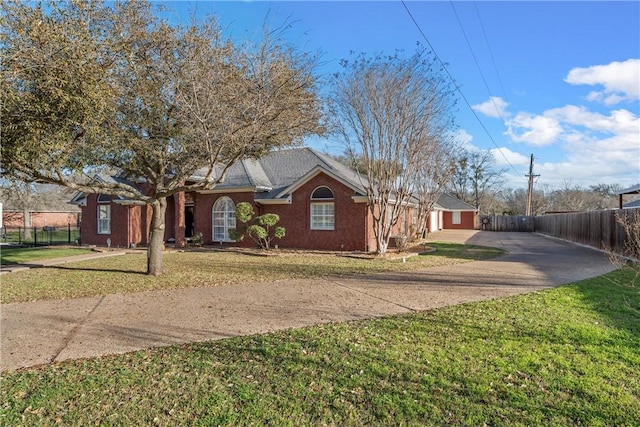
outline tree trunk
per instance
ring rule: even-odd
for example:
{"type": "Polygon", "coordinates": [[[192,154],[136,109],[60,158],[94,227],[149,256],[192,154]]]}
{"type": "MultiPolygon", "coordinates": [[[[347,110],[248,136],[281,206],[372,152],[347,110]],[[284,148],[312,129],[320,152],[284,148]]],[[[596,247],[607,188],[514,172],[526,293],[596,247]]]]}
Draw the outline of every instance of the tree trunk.
{"type": "Polygon", "coordinates": [[[152,216],[149,241],[147,251],[148,262],[147,267],[147,274],[150,275],[158,276],[162,274],[162,254],[164,245],[165,225],[165,218],[167,203],[166,197],[159,197],[152,205],[152,216]]]}
{"type": "Polygon", "coordinates": [[[32,237],[31,231],[32,225],[31,217],[28,205],[27,207],[23,207],[23,218],[24,232],[23,236],[25,240],[30,240],[32,237]]]}
{"type": "MultiPolygon", "coordinates": [[[[390,231],[389,226],[384,223],[385,219],[381,216],[377,221],[377,224],[374,225],[374,233],[376,240],[377,247],[375,252],[378,254],[385,254],[387,251],[391,232],[390,231]]],[[[376,221],[374,218],[374,224],[376,221]]]]}

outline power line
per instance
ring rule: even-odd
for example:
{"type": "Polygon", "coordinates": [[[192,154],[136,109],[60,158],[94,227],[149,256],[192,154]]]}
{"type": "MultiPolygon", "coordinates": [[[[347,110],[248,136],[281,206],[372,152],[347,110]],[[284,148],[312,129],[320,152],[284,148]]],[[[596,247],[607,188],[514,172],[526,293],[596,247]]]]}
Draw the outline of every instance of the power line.
{"type": "Polygon", "coordinates": [[[477,17],[481,27],[484,39],[487,46],[493,67],[496,73],[496,75],[502,94],[503,98],[508,102],[509,102],[500,74],[493,55],[483,22],[478,9],[477,2],[474,2],[474,5],[476,12],[477,17]]]}
{"type": "Polygon", "coordinates": [[[478,71],[479,72],[490,99],[495,108],[498,115],[503,124],[507,127],[506,122],[502,114],[501,110],[496,103],[495,97],[493,97],[487,81],[478,61],[473,48],[462,23],[460,18],[454,5],[453,1],[450,1],[450,4],[453,10],[454,16],[455,16],[466,42],[478,71]]]}
{"type": "Polygon", "coordinates": [[[405,0],[401,0],[401,2],[409,16],[438,61],[441,65],[453,83],[455,87],[473,115],[476,119],[491,141],[501,155],[517,175],[519,174],[499,147],[490,133],[475,111],[457,83],[443,61],[441,59],[426,35],[412,14],[405,2],[405,0]]]}

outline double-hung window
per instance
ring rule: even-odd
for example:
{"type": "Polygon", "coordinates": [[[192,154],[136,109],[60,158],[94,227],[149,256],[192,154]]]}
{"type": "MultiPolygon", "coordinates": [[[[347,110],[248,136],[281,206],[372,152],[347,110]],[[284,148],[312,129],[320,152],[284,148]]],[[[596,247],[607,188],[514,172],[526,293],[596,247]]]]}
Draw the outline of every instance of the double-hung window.
{"type": "Polygon", "coordinates": [[[455,225],[461,224],[461,212],[459,211],[453,211],[452,214],[452,224],[457,224],[455,225]]]}
{"type": "Polygon", "coordinates": [[[335,219],[334,196],[332,191],[327,187],[318,187],[313,192],[311,198],[310,211],[311,215],[310,228],[313,230],[335,230],[335,219]]]}
{"type": "Polygon", "coordinates": [[[107,204],[99,204],[97,207],[97,230],[98,234],[110,234],[111,232],[110,226],[111,218],[111,205],[107,204]]]}

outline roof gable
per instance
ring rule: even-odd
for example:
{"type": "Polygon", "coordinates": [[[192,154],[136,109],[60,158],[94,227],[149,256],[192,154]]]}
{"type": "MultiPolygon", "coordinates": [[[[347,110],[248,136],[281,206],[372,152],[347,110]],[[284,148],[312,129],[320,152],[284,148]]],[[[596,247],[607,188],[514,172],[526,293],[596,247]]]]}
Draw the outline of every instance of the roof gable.
{"type": "Polygon", "coordinates": [[[476,208],[469,204],[457,198],[452,196],[447,193],[442,193],[435,204],[444,210],[455,211],[476,211],[476,208]]]}

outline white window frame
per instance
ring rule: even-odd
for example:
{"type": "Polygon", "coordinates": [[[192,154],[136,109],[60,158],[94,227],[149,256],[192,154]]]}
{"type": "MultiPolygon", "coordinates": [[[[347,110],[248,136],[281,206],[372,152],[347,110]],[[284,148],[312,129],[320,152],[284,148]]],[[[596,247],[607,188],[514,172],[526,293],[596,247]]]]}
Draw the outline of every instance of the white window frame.
{"type": "Polygon", "coordinates": [[[460,225],[461,223],[461,211],[452,211],[452,224],[456,225],[460,225]]]}
{"type": "Polygon", "coordinates": [[[110,226],[111,220],[111,204],[97,204],[97,233],[102,235],[107,234],[111,234],[111,230],[110,226]]]}
{"type": "Polygon", "coordinates": [[[311,221],[310,225],[312,230],[335,230],[335,209],[334,202],[315,202],[311,204],[311,221]]]}
{"type": "Polygon", "coordinates": [[[334,193],[329,187],[324,186],[316,187],[311,194],[310,215],[310,230],[335,230],[335,214],[334,193]],[[322,189],[322,190],[328,190],[332,197],[314,197],[317,191],[322,189]]]}
{"type": "Polygon", "coordinates": [[[224,195],[216,200],[212,208],[212,242],[233,242],[229,235],[229,229],[236,228],[235,204],[231,198],[224,195]],[[228,209],[232,206],[233,210],[228,209]]]}

